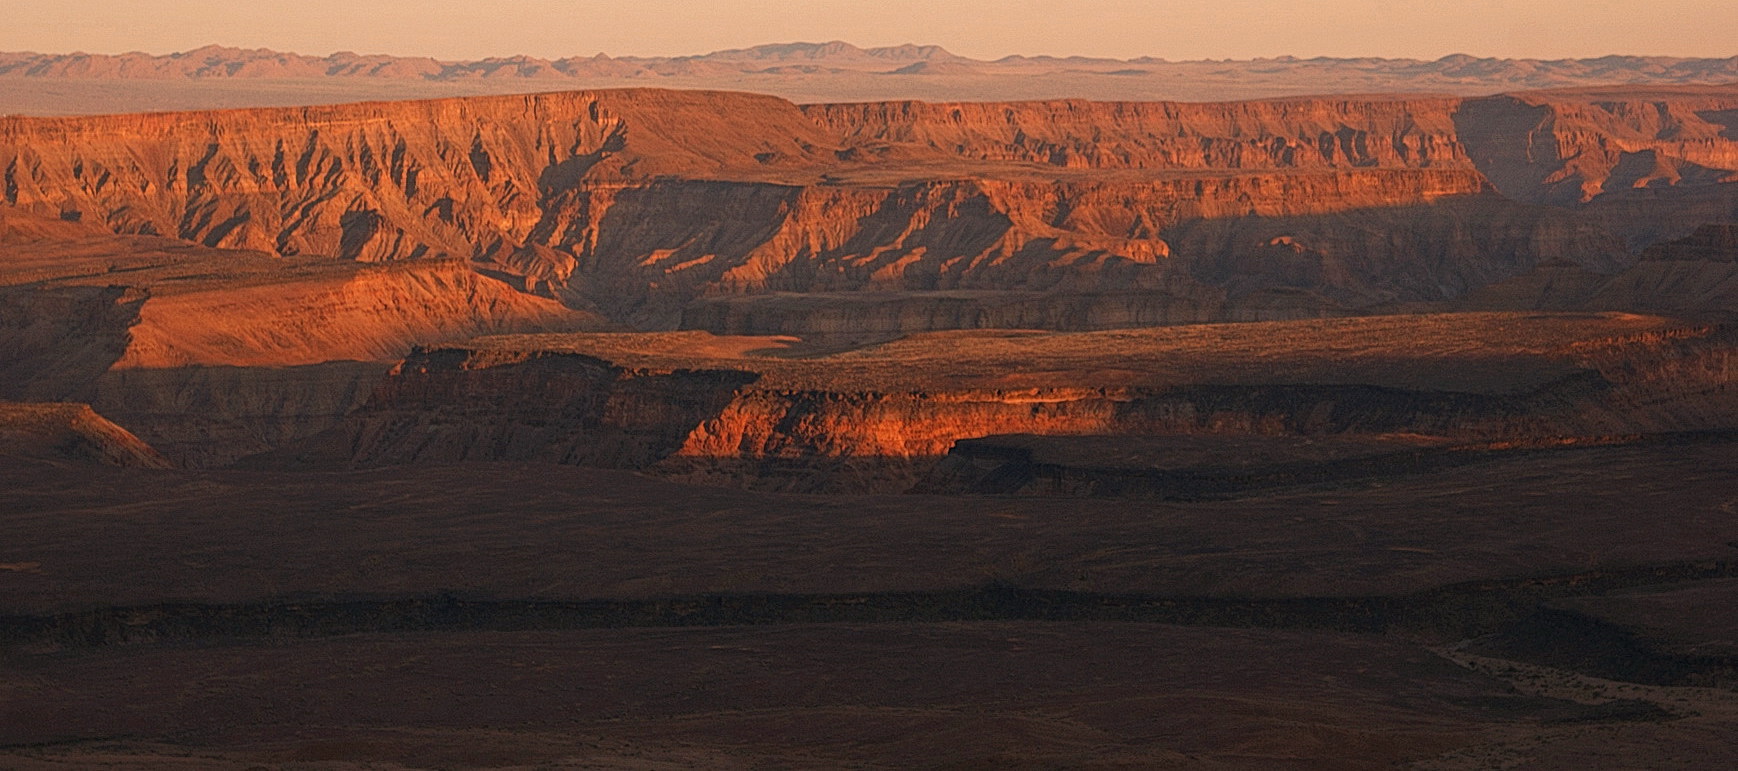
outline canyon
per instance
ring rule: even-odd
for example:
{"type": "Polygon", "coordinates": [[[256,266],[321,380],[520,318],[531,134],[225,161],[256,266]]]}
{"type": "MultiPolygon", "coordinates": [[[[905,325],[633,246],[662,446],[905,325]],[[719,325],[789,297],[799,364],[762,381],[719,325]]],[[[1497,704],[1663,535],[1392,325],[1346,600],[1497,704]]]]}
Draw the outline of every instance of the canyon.
{"type": "MultiPolygon", "coordinates": [[[[1496,94],[1291,97],[1237,102],[869,101],[804,104],[746,92],[635,89],[84,117],[0,117],[0,720],[0,764],[21,767],[903,766],[1562,767],[1625,757],[1708,765],[1726,757],[1738,719],[1732,590],[1738,577],[1738,87],[1651,83],[1496,94]]],[[[900,77],[964,77],[945,51],[836,51],[862,68],[931,64],[900,77]]],[[[441,80],[450,65],[372,60],[324,77],[441,80]]],[[[123,57],[38,65],[180,79],[182,62],[123,57]]]]}
{"type": "MultiPolygon", "coordinates": [[[[183,463],[216,466],[311,439],[363,404],[386,370],[415,347],[495,333],[686,330],[729,336],[793,336],[841,350],[944,329],[1040,329],[1066,331],[1474,311],[1631,312],[1711,325],[1730,320],[1738,281],[1729,231],[1738,215],[1737,90],[1713,86],[1567,90],[1475,98],[1375,96],[1200,104],[1087,102],[794,104],[774,97],[724,92],[624,90],[277,109],[73,118],[0,118],[0,284],[6,399],[89,402],[183,463]]],[[[871,438],[847,456],[888,456],[871,438]]],[[[943,445],[895,455],[941,456],[943,445]]]]}
{"type": "Polygon", "coordinates": [[[111,117],[0,120],[0,160],[8,218],[70,222],[98,234],[166,238],[222,249],[369,263],[453,257],[520,290],[644,330],[706,324],[714,331],[801,332],[803,307],[783,294],[883,292],[909,295],[864,310],[899,333],[906,315],[1065,326],[1081,315],[1099,324],[1281,319],[1453,303],[1472,291],[1563,262],[1605,276],[1635,265],[1637,251],[1733,220],[1738,90],[1688,88],[1573,91],[1473,99],[1349,98],[1214,104],[1089,103],[796,105],[769,97],[711,92],[605,91],[333,107],[111,117]],[[1011,311],[940,292],[1027,291],[1011,311]]]}

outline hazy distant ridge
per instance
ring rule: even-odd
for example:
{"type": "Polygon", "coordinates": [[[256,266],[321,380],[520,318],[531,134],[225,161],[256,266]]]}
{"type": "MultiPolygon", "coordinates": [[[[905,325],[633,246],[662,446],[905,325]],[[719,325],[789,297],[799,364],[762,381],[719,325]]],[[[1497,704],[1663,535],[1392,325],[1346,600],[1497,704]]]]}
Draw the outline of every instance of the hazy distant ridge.
{"type": "Polygon", "coordinates": [[[1613,84],[1701,84],[1738,82],[1738,56],[1722,59],[1622,56],[1552,60],[1481,58],[1458,54],[1435,60],[1356,58],[1271,59],[1175,62],[1149,57],[1125,60],[1083,57],[1011,56],[989,61],[959,57],[933,44],[862,48],[840,41],[821,43],[781,43],[681,57],[588,56],[547,59],[520,55],[463,61],[340,52],[324,56],[213,46],[162,56],[143,53],[89,54],[0,53],[0,77],[91,79],[289,79],[368,78],[457,83],[477,79],[658,79],[722,76],[806,77],[875,74],[904,77],[964,77],[1094,75],[1116,78],[1208,78],[1232,81],[1318,79],[1326,90],[1340,90],[1335,84],[1417,90],[1511,89],[1613,84]]]}

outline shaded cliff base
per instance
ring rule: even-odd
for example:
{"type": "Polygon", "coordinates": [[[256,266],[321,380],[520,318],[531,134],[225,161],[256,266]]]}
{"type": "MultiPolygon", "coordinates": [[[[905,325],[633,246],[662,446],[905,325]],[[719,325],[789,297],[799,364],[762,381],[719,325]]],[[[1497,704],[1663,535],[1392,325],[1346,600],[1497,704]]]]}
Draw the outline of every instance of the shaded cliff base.
{"type": "Polygon", "coordinates": [[[1165,437],[1083,436],[996,436],[958,441],[945,459],[927,467],[914,492],[1203,500],[1236,498],[1269,490],[1290,488],[1341,489],[1384,484],[1396,478],[1435,473],[1454,468],[1493,463],[1520,456],[1567,453],[1601,447],[1639,445],[1738,444],[1738,431],[1706,431],[1598,437],[1552,437],[1457,444],[1439,437],[1411,435],[1385,436],[1193,436],[1165,437]]]}

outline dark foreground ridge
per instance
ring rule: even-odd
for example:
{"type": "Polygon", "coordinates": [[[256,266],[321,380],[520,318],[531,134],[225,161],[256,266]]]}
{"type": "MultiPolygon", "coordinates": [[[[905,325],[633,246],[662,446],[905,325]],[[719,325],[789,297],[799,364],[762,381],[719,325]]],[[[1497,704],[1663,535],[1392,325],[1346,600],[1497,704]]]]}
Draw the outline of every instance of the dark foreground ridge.
{"type": "Polygon", "coordinates": [[[491,600],[439,594],[380,599],[279,599],[243,604],[172,603],[104,608],[42,616],[0,616],[0,645],[52,649],[89,649],[151,643],[220,643],[262,639],[292,640],[357,634],[486,631],[498,632],[836,623],[913,623],[1013,621],[1160,623],[1187,626],[1328,631],[1362,634],[1391,634],[1437,642],[1472,640],[1510,656],[1637,682],[1704,685],[1738,682],[1738,657],[1685,656],[1652,649],[1627,630],[1551,606],[1555,600],[1738,576],[1738,560],[1707,560],[1500,581],[1471,582],[1400,596],[1274,598],[1188,597],[1033,589],[999,583],[950,590],[832,594],[710,594],[635,600],[491,600]]]}

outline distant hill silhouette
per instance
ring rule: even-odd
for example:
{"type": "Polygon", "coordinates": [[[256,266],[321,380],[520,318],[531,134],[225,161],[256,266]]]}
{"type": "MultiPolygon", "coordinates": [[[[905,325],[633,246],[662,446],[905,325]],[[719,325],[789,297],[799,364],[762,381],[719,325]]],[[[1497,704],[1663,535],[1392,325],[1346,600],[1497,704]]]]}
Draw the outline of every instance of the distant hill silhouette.
{"type": "Polygon", "coordinates": [[[1087,57],[1010,56],[986,62],[957,56],[938,46],[909,44],[865,49],[844,41],[777,43],[682,57],[578,56],[549,59],[521,55],[460,61],[341,52],[320,56],[213,45],[174,54],[0,53],[0,77],[101,79],[316,78],[369,78],[459,82],[476,78],[663,78],[680,76],[746,74],[769,77],[858,72],[1032,76],[1064,73],[1164,77],[1183,75],[1219,79],[1309,77],[1329,88],[1340,82],[1367,82],[1435,89],[1475,86],[1496,90],[1618,84],[1706,84],[1738,81],[1738,57],[1719,59],[1627,56],[1555,60],[1480,58],[1458,53],[1432,61],[1410,59],[1277,57],[1270,59],[1174,62],[1148,57],[1126,60],[1087,57]],[[817,65],[822,69],[789,69],[779,64],[817,65]]]}

